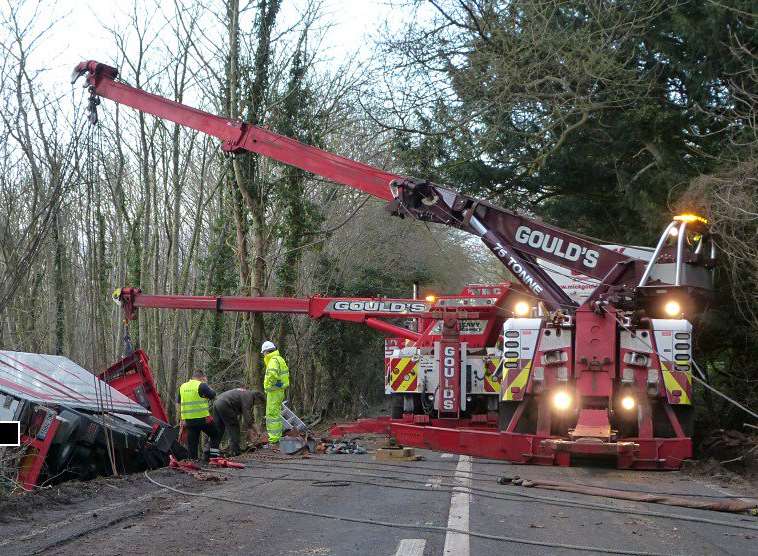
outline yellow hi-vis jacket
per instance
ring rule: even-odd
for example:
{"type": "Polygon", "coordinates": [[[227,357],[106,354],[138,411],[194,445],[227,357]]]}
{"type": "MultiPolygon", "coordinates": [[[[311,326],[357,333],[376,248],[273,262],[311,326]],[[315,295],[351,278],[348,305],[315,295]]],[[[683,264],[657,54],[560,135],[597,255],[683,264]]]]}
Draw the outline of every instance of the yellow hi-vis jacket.
{"type": "Polygon", "coordinates": [[[264,356],[265,372],[263,386],[265,392],[269,392],[286,389],[289,385],[289,370],[286,362],[277,349],[264,356]]]}
{"type": "Polygon", "coordinates": [[[180,411],[182,420],[204,418],[210,415],[208,399],[201,397],[199,393],[199,388],[201,381],[195,379],[191,379],[180,386],[180,411]]]}

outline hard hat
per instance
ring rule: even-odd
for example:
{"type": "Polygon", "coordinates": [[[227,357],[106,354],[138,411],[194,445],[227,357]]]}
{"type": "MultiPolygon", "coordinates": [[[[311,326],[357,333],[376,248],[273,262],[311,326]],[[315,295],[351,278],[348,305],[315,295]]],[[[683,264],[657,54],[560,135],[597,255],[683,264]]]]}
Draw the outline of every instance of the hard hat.
{"type": "Polygon", "coordinates": [[[264,353],[268,351],[275,350],[276,348],[275,344],[270,341],[266,341],[262,344],[261,349],[261,353],[264,353]]]}

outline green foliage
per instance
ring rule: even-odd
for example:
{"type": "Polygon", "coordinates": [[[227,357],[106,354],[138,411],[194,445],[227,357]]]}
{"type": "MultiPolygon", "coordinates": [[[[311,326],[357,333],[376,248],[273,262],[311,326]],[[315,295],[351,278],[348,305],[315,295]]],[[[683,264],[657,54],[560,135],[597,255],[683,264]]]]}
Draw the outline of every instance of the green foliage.
{"type": "MultiPolygon", "coordinates": [[[[318,230],[323,220],[320,209],[308,196],[307,172],[286,165],[272,195],[282,217],[276,233],[281,239],[283,254],[276,270],[279,293],[284,296],[294,296],[298,275],[299,265],[304,253],[303,249],[313,236],[313,230],[318,230]]],[[[282,110],[273,114],[271,124],[277,132],[316,146],[320,143],[320,121],[313,92],[306,81],[307,67],[304,59],[306,55],[301,40],[299,47],[295,54],[288,83],[279,100],[282,110]]]]}
{"type": "MultiPolygon", "coordinates": [[[[208,291],[213,295],[234,295],[237,291],[239,277],[236,269],[237,261],[232,247],[234,240],[232,233],[232,225],[227,211],[219,210],[216,214],[210,229],[211,247],[205,257],[200,258],[198,263],[200,280],[208,284],[208,291]]],[[[224,354],[223,348],[231,323],[224,317],[223,313],[214,313],[204,324],[207,341],[208,365],[206,369],[210,378],[229,367],[230,362],[224,354]]]]}
{"type": "MultiPolygon", "coordinates": [[[[383,391],[383,369],[384,337],[379,333],[363,325],[353,325],[344,322],[325,320],[319,321],[314,333],[314,356],[326,373],[326,389],[335,393],[326,409],[336,414],[346,414],[355,410],[358,397],[362,394],[369,403],[381,400],[383,391]]],[[[399,275],[373,265],[370,259],[358,262],[354,274],[345,282],[332,283],[326,293],[331,296],[348,297],[387,296],[407,297],[412,288],[413,275],[404,273],[399,275]]],[[[319,276],[328,276],[331,259],[321,255],[318,262],[322,270],[319,276]]]]}
{"type": "MultiPolygon", "coordinates": [[[[731,102],[721,83],[736,68],[727,46],[735,29],[751,35],[739,13],[714,3],[645,1],[637,2],[531,1],[485,4],[469,9],[444,6],[449,25],[418,28],[410,40],[388,42],[428,79],[445,80],[450,86],[425,111],[417,110],[415,117],[416,139],[403,135],[396,147],[408,169],[432,179],[441,179],[472,194],[510,207],[528,209],[562,226],[618,242],[649,242],[665,219],[672,188],[713,167],[723,146],[722,136],[712,133],[724,127],[716,115],[731,102]]],[[[737,2],[748,13],[749,2],[737,2]]],[[[420,95],[414,105],[424,105],[420,95]]]]}
{"type": "MultiPolygon", "coordinates": [[[[701,189],[682,200],[687,184],[698,176],[733,167],[733,160],[755,160],[756,77],[756,46],[758,42],[754,1],[709,2],[516,0],[508,3],[438,3],[437,20],[418,18],[401,37],[387,39],[385,52],[396,70],[425,85],[404,95],[393,90],[391,98],[401,97],[415,113],[386,115],[390,126],[402,121],[394,147],[407,170],[508,207],[521,209],[568,229],[616,243],[648,245],[654,242],[674,208],[697,209],[722,202],[739,183],[724,177],[719,195],[701,189]]],[[[710,370],[713,384],[754,405],[758,397],[751,378],[758,372],[758,334],[749,294],[755,291],[749,247],[758,237],[748,192],[746,197],[711,218],[721,224],[723,252],[715,303],[698,327],[697,356],[710,370]],[[733,229],[741,212],[753,217],[743,228],[733,229]]],[[[739,414],[708,394],[701,416],[714,426],[713,415],[728,416],[729,424],[738,425],[739,414]]]]}

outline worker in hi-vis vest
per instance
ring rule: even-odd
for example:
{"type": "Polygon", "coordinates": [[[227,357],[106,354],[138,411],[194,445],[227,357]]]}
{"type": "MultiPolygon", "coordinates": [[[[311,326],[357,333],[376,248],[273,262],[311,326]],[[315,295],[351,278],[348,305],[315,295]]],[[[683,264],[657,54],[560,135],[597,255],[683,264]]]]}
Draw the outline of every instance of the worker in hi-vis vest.
{"type": "Polygon", "coordinates": [[[265,341],[260,349],[264,359],[265,371],[263,385],[266,396],[266,426],[268,438],[268,447],[273,447],[277,445],[283,433],[284,423],[282,417],[282,404],[285,399],[285,392],[289,385],[289,370],[286,362],[272,341],[265,341]]]}
{"type": "Polygon", "coordinates": [[[204,372],[196,369],[192,374],[192,378],[180,386],[177,396],[177,402],[182,426],[187,430],[187,446],[190,459],[197,459],[200,436],[201,432],[205,432],[210,440],[210,448],[208,452],[210,457],[219,457],[220,435],[211,415],[209,407],[209,401],[215,398],[216,394],[207,383],[207,378],[204,372]]]}

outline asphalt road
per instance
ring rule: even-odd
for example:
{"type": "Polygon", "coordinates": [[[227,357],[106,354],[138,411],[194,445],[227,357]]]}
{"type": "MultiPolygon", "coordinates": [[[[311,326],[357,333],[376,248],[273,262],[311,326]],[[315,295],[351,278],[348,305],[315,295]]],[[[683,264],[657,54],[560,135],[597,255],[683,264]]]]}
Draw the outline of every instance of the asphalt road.
{"type": "Polygon", "coordinates": [[[582,467],[564,468],[511,465],[431,452],[421,452],[424,461],[386,464],[368,455],[326,456],[284,461],[249,459],[245,470],[224,470],[226,480],[218,483],[200,482],[167,469],[151,473],[157,482],[189,491],[241,501],[247,504],[184,495],[157,487],[138,475],[104,489],[86,500],[30,514],[28,523],[0,524],[0,554],[116,555],[167,554],[399,555],[592,554],[591,548],[675,555],[706,554],[758,554],[758,519],[747,516],[602,498],[576,494],[498,485],[495,479],[502,474],[576,482],[620,488],[700,494],[750,494],[731,490],[675,472],[641,472],[582,467]],[[684,520],[680,516],[720,521],[719,525],[684,520]],[[283,512],[261,506],[295,509],[305,513],[283,512]],[[455,528],[458,532],[423,529],[428,527],[455,528]],[[482,538],[473,534],[506,537],[512,540],[482,538]],[[587,508],[586,503],[599,504],[605,508],[587,508]],[[647,512],[660,513],[667,517],[650,517],[647,512]],[[524,495],[544,497],[539,501],[524,495]]]}

